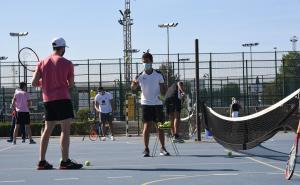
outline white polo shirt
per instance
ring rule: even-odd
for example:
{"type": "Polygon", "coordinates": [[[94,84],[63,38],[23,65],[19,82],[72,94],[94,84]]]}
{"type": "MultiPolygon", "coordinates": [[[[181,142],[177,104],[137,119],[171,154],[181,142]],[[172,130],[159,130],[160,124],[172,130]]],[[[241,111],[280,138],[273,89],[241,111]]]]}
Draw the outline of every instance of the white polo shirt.
{"type": "Polygon", "coordinates": [[[108,113],[112,112],[112,108],[111,105],[110,100],[114,99],[113,98],[112,94],[108,92],[106,92],[102,95],[103,94],[99,93],[95,96],[95,101],[98,102],[99,106],[99,109],[101,113],[108,113]]]}
{"type": "Polygon", "coordinates": [[[160,99],[160,83],[164,83],[164,79],[162,74],[158,71],[153,69],[153,71],[149,76],[145,71],[141,73],[140,74],[136,79],[138,82],[140,86],[142,91],[141,98],[141,104],[144,105],[163,105],[163,103],[160,99]]]}

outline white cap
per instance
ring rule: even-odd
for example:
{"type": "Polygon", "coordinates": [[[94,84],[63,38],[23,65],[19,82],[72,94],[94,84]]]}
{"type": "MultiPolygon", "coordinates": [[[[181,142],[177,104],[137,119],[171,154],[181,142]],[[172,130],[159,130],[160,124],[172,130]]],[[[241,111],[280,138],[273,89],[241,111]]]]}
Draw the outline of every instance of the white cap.
{"type": "Polygon", "coordinates": [[[61,37],[57,38],[54,38],[52,41],[52,45],[54,48],[59,47],[69,47],[66,45],[66,41],[61,37]]]}

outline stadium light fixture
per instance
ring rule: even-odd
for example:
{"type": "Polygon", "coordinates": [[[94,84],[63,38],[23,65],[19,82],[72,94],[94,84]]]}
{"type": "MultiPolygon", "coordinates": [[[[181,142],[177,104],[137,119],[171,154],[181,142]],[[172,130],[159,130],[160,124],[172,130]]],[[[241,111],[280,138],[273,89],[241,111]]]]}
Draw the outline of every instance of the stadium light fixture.
{"type": "MultiPolygon", "coordinates": [[[[11,32],[8,34],[12,37],[17,37],[18,43],[18,51],[17,56],[20,50],[20,37],[24,37],[28,35],[30,33],[28,32],[11,32]]],[[[20,63],[18,63],[18,70],[19,78],[18,76],[19,80],[19,84],[21,80],[20,77],[21,79],[20,74],[20,63]]],[[[27,81],[26,76],[26,70],[24,66],[24,82],[25,82],[27,81]]]]}
{"type": "Polygon", "coordinates": [[[250,66],[251,64],[250,68],[251,72],[250,71],[251,75],[251,81],[252,83],[253,74],[252,69],[253,71],[252,62],[252,47],[257,46],[260,44],[257,42],[254,43],[245,43],[241,45],[244,47],[249,47],[250,49],[250,66]]]}
{"type": "Polygon", "coordinates": [[[169,84],[169,65],[170,61],[169,56],[169,44],[170,46],[169,41],[169,29],[173,27],[175,27],[179,24],[177,23],[172,22],[174,23],[170,23],[160,24],[157,26],[160,28],[166,28],[167,30],[167,87],[169,84]]]}

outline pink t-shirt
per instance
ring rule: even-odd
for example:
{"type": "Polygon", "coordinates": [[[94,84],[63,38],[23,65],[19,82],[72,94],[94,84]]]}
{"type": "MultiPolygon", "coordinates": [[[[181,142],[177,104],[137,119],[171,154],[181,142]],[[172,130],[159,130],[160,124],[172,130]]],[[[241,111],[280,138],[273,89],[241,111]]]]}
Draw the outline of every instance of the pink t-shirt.
{"type": "Polygon", "coordinates": [[[15,103],[16,111],[19,112],[29,112],[28,103],[28,102],[30,98],[29,99],[29,94],[26,92],[19,89],[18,88],[15,92],[15,103]]]}
{"type": "Polygon", "coordinates": [[[46,102],[57,100],[70,99],[69,86],[68,82],[74,75],[74,67],[71,61],[68,60],[63,57],[56,55],[53,54],[43,60],[40,61],[37,66],[37,71],[41,74],[42,80],[43,101],[46,102]]]}

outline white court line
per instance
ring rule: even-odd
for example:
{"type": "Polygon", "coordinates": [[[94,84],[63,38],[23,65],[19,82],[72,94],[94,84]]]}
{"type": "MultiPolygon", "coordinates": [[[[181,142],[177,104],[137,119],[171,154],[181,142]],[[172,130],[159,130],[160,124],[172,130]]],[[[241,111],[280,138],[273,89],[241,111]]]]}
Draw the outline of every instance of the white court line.
{"type": "Polygon", "coordinates": [[[185,177],[187,175],[160,175],[160,177],[185,177]]]}
{"type": "Polygon", "coordinates": [[[114,177],[106,177],[109,179],[117,179],[128,178],[132,178],[132,176],[116,176],[114,177]]]}
{"type": "MultiPolygon", "coordinates": [[[[255,174],[262,174],[275,175],[276,173],[260,172],[243,172],[241,173],[221,173],[207,174],[191,175],[185,175],[172,177],[163,179],[155,180],[143,183],[142,185],[146,185],[153,184],[166,181],[181,179],[185,179],[192,178],[201,177],[218,176],[236,176],[240,175],[255,174]]],[[[282,175],[282,173],[278,173],[276,174],[278,175],[282,175]]]]}
{"type": "Polygon", "coordinates": [[[16,180],[12,181],[0,181],[0,183],[24,183],[26,181],[24,180],[16,180]]]}
{"type": "Polygon", "coordinates": [[[79,180],[79,178],[61,178],[59,179],[53,179],[56,181],[62,181],[75,180],[79,180]]]}
{"type": "Polygon", "coordinates": [[[190,176],[186,175],[187,176],[174,177],[168,178],[157,180],[152,181],[143,183],[142,185],[147,185],[156,183],[161,182],[172,180],[181,179],[193,178],[197,177],[201,177],[216,176],[220,175],[235,176],[240,174],[236,173],[229,173],[227,174],[206,174],[194,175],[190,176]]]}
{"type": "Polygon", "coordinates": [[[239,173],[226,173],[228,174],[224,173],[222,174],[211,174],[214,176],[230,176],[239,175],[239,173]]]}
{"type": "Polygon", "coordinates": [[[16,146],[9,146],[9,147],[1,149],[0,148],[0,152],[7,150],[11,148],[14,148],[16,146]]]}
{"type": "MultiPolygon", "coordinates": [[[[245,157],[260,164],[273,168],[279,170],[283,172],[285,172],[285,169],[283,169],[279,167],[275,166],[265,162],[255,159],[251,157],[245,157]]],[[[296,173],[292,174],[299,177],[300,177],[300,174],[296,173]]]]}

